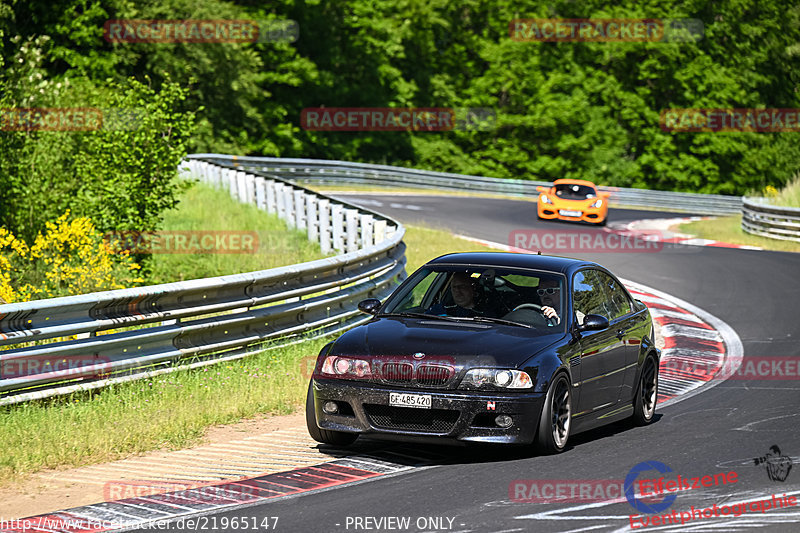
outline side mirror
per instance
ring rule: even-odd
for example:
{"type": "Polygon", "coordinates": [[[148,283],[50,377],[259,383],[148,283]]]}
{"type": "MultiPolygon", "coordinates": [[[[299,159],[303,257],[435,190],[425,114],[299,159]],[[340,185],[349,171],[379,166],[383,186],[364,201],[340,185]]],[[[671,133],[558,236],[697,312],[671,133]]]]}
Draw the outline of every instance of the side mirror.
{"type": "Polygon", "coordinates": [[[536,189],[538,192],[543,193],[547,193],[549,192],[549,188],[542,186],[537,186],[536,189]]]}
{"type": "Polygon", "coordinates": [[[601,315],[593,314],[589,314],[584,317],[584,322],[579,328],[580,331],[587,331],[604,330],[609,327],[609,320],[605,317],[601,315]]]}
{"type": "Polygon", "coordinates": [[[365,299],[358,303],[358,309],[363,312],[369,314],[375,315],[380,307],[381,305],[380,300],[373,298],[365,299]]]}

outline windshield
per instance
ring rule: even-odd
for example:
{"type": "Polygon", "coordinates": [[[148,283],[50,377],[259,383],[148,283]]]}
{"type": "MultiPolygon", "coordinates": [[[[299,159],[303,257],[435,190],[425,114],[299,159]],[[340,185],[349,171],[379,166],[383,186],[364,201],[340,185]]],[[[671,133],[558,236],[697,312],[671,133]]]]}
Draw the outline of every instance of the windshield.
{"type": "Polygon", "coordinates": [[[588,186],[575,184],[560,184],[555,186],[556,191],[555,193],[557,197],[569,200],[582,200],[596,197],[596,192],[594,188],[588,186]]]}
{"type": "Polygon", "coordinates": [[[509,269],[493,269],[482,267],[426,267],[414,273],[387,301],[381,314],[419,314],[432,317],[455,317],[467,320],[485,321],[485,319],[504,320],[528,327],[534,327],[546,332],[563,331],[565,323],[562,310],[566,308],[563,276],[549,272],[509,269]]]}

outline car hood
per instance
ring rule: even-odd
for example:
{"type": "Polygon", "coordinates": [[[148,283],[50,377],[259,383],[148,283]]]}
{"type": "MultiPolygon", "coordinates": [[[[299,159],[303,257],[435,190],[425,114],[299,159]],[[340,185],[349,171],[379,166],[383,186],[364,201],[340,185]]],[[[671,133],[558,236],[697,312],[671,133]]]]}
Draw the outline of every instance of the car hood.
{"type": "Polygon", "coordinates": [[[449,361],[459,366],[469,363],[509,368],[518,367],[531,357],[564,337],[565,333],[538,334],[541,330],[487,323],[451,322],[445,320],[398,317],[381,317],[351,330],[339,337],[329,350],[328,355],[362,356],[376,358],[409,359],[415,354],[424,353],[423,361],[449,361]]]}

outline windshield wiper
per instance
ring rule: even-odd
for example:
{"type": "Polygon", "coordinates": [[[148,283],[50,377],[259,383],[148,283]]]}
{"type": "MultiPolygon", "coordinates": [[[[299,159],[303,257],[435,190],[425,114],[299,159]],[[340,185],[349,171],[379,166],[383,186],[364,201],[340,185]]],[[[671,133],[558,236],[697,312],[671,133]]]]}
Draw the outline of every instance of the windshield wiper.
{"type": "Polygon", "coordinates": [[[411,312],[390,312],[388,313],[381,313],[376,316],[390,316],[411,317],[429,319],[438,319],[454,321],[457,317],[453,317],[444,315],[437,315],[421,313],[411,312]]]}
{"type": "Polygon", "coordinates": [[[535,328],[535,326],[518,322],[497,318],[478,316],[473,317],[467,317],[467,319],[475,321],[496,323],[516,326],[530,328],[535,328]]]}

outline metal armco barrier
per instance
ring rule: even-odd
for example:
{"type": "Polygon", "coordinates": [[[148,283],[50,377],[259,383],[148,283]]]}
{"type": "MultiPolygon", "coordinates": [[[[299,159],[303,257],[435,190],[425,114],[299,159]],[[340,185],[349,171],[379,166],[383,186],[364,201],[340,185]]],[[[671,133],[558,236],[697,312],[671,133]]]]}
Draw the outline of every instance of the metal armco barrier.
{"type": "MultiPolygon", "coordinates": [[[[536,186],[551,184],[549,182],[515,179],[505,179],[437,172],[382,165],[337,161],[256,157],[244,157],[214,154],[194,154],[190,158],[234,166],[238,168],[263,171],[290,180],[301,180],[328,183],[353,183],[469,191],[537,197],[536,186]]],[[[600,190],[612,193],[609,201],[624,205],[683,210],[690,213],[718,215],[739,213],[742,208],[742,198],[732,196],[675,192],[615,187],[601,187],[600,190]]]]}
{"type": "Polygon", "coordinates": [[[302,264],[254,272],[0,306],[0,405],[72,392],[242,357],[259,351],[270,341],[278,338],[283,345],[300,340],[304,334],[319,335],[338,332],[371,318],[356,310],[357,301],[367,298],[385,299],[405,276],[404,226],[387,216],[315,193],[274,176],[246,172],[192,158],[181,170],[184,175],[194,176],[241,201],[279,215],[292,227],[305,229],[310,239],[319,242],[324,252],[335,250],[343,254],[302,264]]]}
{"type": "Polygon", "coordinates": [[[800,242],[800,208],[784,207],[773,205],[765,198],[744,198],[743,199],[741,228],[749,233],[775,239],[790,240],[800,242]]]}

